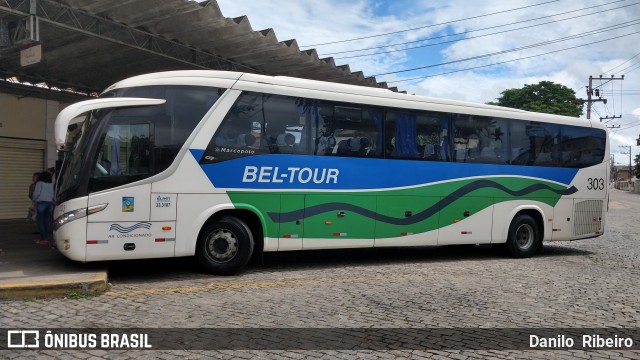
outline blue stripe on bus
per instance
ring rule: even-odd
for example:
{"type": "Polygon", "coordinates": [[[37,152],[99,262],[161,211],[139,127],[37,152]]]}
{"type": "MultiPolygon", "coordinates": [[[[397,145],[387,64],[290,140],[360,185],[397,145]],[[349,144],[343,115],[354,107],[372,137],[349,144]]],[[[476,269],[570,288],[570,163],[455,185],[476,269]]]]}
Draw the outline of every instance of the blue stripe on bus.
{"type": "Polygon", "coordinates": [[[200,162],[201,159],[205,151],[206,150],[194,149],[190,149],[191,154],[192,154],[197,162],[200,162]]]}
{"type": "MultiPolygon", "coordinates": [[[[565,168],[522,166],[509,166],[503,165],[403,160],[392,160],[323,156],[274,154],[243,157],[211,164],[200,165],[215,187],[224,188],[268,189],[365,190],[417,186],[430,183],[473,177],[508,176],[521,176],[547,180],[567,185],[571,183],[579,169],[565,168]]],[[[203,154],[200,150],[190,150],[195,159],[199,160],[203,154]]]]}

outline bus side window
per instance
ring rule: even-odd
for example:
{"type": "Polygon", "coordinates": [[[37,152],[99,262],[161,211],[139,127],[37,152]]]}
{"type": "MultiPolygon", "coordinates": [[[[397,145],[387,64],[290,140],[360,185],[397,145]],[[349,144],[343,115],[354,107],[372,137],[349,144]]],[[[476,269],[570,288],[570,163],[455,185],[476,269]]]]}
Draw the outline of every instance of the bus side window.
{"type": "Polygon", "coordinates": [[[313,150],[314,155],[324,156],[327,155],[333,155],[337,150],[337,142],[335,136],[334,108],[333,104],[325,102],[315,101],[314,102],[311,109],[311,122],[315,121],[316,127],[315,135],[312,131],[312,137],[311,142],[315,147],[313,150]]]}
{"type": "Polygon", "coordinates": [[[425,113],[418,115],[417,119],[418,145],[420,156],[422,159],[432,161],[442,161],[442,153],[446,147],[443,144],[444,140],[442,134],[443,134],[440,117],[440,114],[434,113],[425,113]]]}
{"type": "Polygon", "coordinates": [[[309,106],[310,102],[306,99],[286,96],[272,95],[263,95],[264,132],[266,136],[266,148],[262,149],[265,152],[285,154],[304,154],[308,152],[308,137],[305,132],[309,131],[308,126],[309,106]]]}
{"type": "Polygon", "coordinates": [[[559,143],[559,126],[554,124],[527,121],[511,120],[511,142],[513,150],[513,157],[511,163],[515,165],[540,166],[545,166],[550,167],[561,166],[561,159],[563,155],[560,150],[559,143]]]}
{"type": "Polygon", "coordinates": [[[508,121],[500,118],[485,118],[481,126],[477,127],[478,145],[475,157],[472,158],[472,161],[481,163],[506,164],[509,160],[509,153],[507,145],[508,130],[508,121]]]}
{"type": "Polygon", "coordinates": [[[419,159],[433,161],[440,161],[448,159],[445,154],[448,150],[448,144],[443,132],[443,123],[447,123],[447,116],[441,113],[422,111],[399,110],[394,109],[387,111],[385,126],[386,136],[385,142],[386,154],[390,158],[409,159],[419,159]]]}
{"type": "MultiPolygon", "coordinates": [[[[221,161],[258,154],[278,153],[277,137],[284,129],[279,120],[285,116],[277,105],[290,98],[279,96],[272,96],[260,93],[243,92],[229,111],[211,140],[200,163],[205,163],[221,161]]],[[[293,105],[293,100],[288,101],[293,105]]]]}
{"type": "Polygon", "coordinates": [[[144,119],[151,124],[150,133],[145,136],[147,140],[137,139],[136,142],[149,141],[151,154],[134,154],[131,159],[131,171],[140,173],[149,172],[156,174],[166,170],[174,161],[187,139],[207,112],[224,92],[224,89],[208,87],[172,85],[173,86],[150,86],[136,87],[123,89],[118,96],[139,97],[166,99],[166,103],[160,106],[123,108],[117,110],[113,113],[121,117],[144,119]],[[141,161],[147,161],[147,165],[142,165],[141,161]]]}
{"type": "Polygon", "coordinates": [[[419,158],[417,129],[416,122],[417,117],[415,112],[402,109],[398,110],[388,110],[385,119],[385,131],[386,137],[385,144],[386,152],[388,157],[403,159],[415,159],[419,158]]]}
{"type": "Polygon", "coordinates": [[[481,162],[482,148],[489,146],[487,132],[490,125],[490,121],[487,117],[459,114],[455,114],[453,123],[454,135],[454,161],[459,162],[473,162],[471,163],[481,162]]]}
{"type": "Polygon", "coordinates": [[[150,143],[148,135],[144,134],[136,134],[132,136],[130,146],[130,152],[127,167],[128,169],[127,174],[145,174],[150,173],[150,143]]]}
{"type": "Polygon", "coordinates": [[[98,191],[140,180],[153,175],[151,159],[152,147],[150,140],[150,123],[133,123],[134,119],[120,118],[117,123],[110,124],[102,140],[93,168],[93,172],[89,183],[91,191],[98,191]]]}
{"type": "Polygon", "coordinates": [[[337,103],[321,101],[314,104],[312,108],[311,119],[316,128],[313,144],[315,146],[314,155],[333,155],[349,157],[382,157],[382,109],[364,106],[357,104],[337,103]]]}
{"type": "Polygon", "coordinates": [[[565,125],[562,125],[560,129],[560,147],[562,166],[566,167],[581,168],[591,166],[602,162],[604,158],[604,152],[596,149],[605,149],[606,134],[603,130],[565,125]]]}

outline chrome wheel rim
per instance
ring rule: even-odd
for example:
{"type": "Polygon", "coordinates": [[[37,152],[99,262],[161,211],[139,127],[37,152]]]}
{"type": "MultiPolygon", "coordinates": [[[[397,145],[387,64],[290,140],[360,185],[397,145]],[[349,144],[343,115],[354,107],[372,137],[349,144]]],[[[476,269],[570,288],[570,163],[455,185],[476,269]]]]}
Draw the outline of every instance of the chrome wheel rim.
{"type": "Polygon", "coordinates": [[[223,263],[230,261],[235,257],[238,251],[238,241],[234,233],[226,229],[218,229],[211,233],[206,240],[206,247],[208,255],[216,262],[223,263]]]}
{"type": "Polygon", "coordinates": [[[534,241],[534,231],[532,226],[528,224],[522,224],[517,228],[516,233],[516,243],[518,247],[522,250],[527,250],[533,245],[534,241]]]}

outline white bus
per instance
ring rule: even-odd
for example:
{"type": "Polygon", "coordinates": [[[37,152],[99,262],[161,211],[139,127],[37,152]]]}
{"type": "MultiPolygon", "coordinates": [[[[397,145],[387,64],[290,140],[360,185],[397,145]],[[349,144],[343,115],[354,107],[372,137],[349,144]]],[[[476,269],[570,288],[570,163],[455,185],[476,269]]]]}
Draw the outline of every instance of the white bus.
{"type": "Polygon", "coordinates": [[[605,126],[589,120],[522,111],[514,109],[395,93],[387,90],[284,77],[217,71],[174,71],[132,77],[112,85],[96,99],[73,104],[60,112],[55,125],[57,144],[66,155],[57,187],[54,234],[58,249],[70,259],[84,261],[193,256],[212,274],[236,274],[255,253],[315,249],[473,244],[501,244],[515,257],[532,257],[546,241],[592,238],[603,234],[609,176],[609,143],[605,126]]]}

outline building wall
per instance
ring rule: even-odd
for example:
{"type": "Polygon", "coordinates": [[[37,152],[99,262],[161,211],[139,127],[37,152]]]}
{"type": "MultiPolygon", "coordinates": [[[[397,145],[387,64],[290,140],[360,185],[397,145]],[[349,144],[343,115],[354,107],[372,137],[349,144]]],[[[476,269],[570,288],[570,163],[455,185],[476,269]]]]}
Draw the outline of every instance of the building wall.
{"type": "Polygon", "coordinates": [[[67,106],[67,103],[39,98],[19,96],[14,94],[0,93],[0,220],[7,219],[25,218],[30,202],[28,191],[33,172],[40,172],[47,168],[55,166],[57,155],[54,136],[54,127],[55,119],[60,110],[67,106]]]}
{"type": "Polygon", "coordinates": [[[47,101],[42,99],[27,97],[21,97],[17,95],[0,93],[0,137],[5,137],[29,139],[40,140],[46,140],[47,101]]]}

